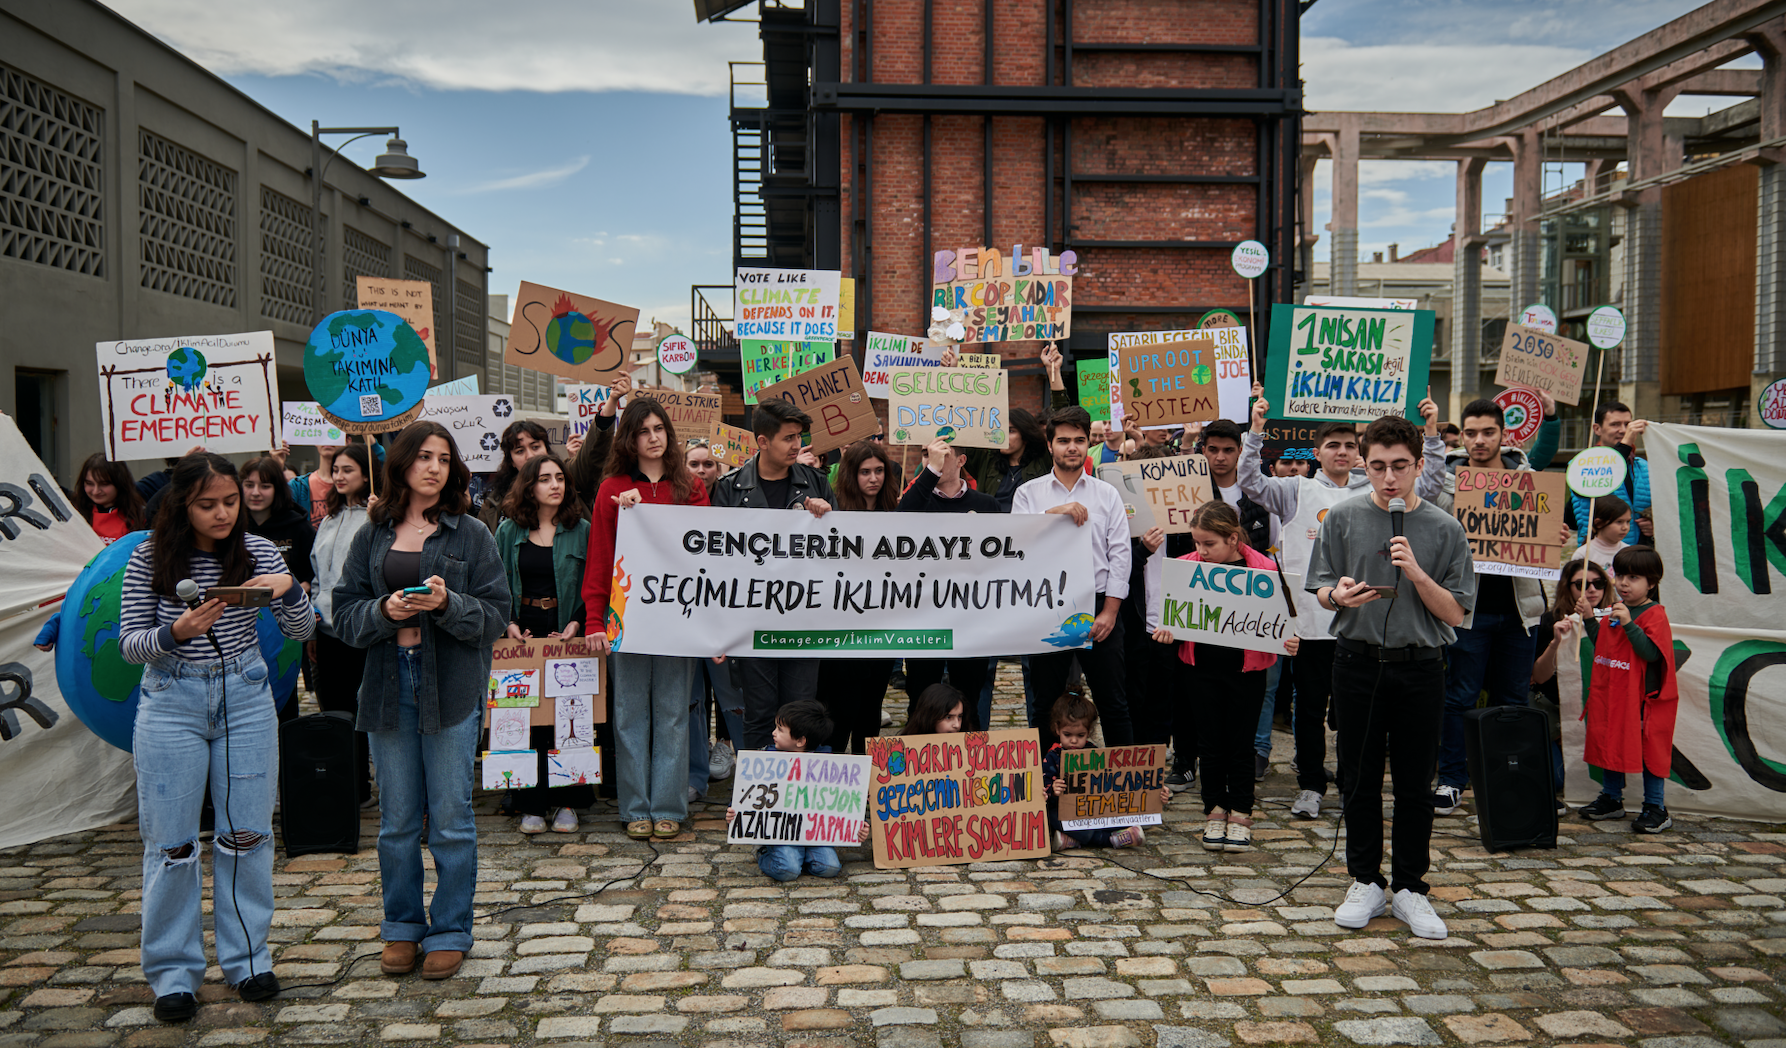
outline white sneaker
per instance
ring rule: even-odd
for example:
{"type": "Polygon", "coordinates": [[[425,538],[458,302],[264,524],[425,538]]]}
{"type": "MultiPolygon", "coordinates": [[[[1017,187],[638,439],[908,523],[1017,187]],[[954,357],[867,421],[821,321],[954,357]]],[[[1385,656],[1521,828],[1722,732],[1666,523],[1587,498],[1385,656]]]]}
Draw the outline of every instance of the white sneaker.
{"type": "Polygon", "coordinates": [[[1448,816],[1456,813],[1461,805],[1461,791],[1460,787],[1440,785],[1434,791],[1433,797],[1434,815],[1439,816],[1448,816]]]}
{"type": "Polygon", "coordinates": [[[533,835],[546,832],[547,825],[543,817],[535,815],[525,815],[521,820],[519,829],[521,833],[533,835]]]}
{"type": "Polygon", "coordinates": [[[716,740],[710,750],[709,765],[709,776],[711,780],[723,780],[731,775],[735,762],[735,754],[731,744],[723,740],[716,740]]]}
{"type": "Polygon", "coordinates": [[[704,794],[692,786],[687,787],[685,796],[688,804],[692,805],[699,802],[703,799],[704,794]]]}
{"type": "Polygon", "coordinates": [[[1218,852],[1225,850],[1227,839],[1227,816],[1224,814],[1218,817],[1213,815],[1208,819],[1202,841],[1206,850],[1218,852]]]}
{"type": "Polygon", "coordinates": [[[1229,852],[1239,852],[1251,850],[1251,832],[1252,826],[1250,821],[1243,823],[1234,818],[1230,817],[1226,830],[1225,841],[1225,850],[1229,852]]]}
{"type": "Polygon", "coordinates": [[[880,727],[885,728],[891,726],[893,722],[893,716],[883,708],[880,715],[880,727]]]}
{"type": "Polygon", "coordinates": [[[1303,819],[1315,819],[1320,817],[1321,795],[1311,790],[1302,790],[1290,808],[1291,814],[1303,819]]]}
{"type": "Polygon", "coordinates": [[[1384,891],[1380,886],[1355,881],[1349,889],[1345,901],[1335,910],[1335,921],[1341,928],[1356,929],[1363,928],[1373,919],[1384,914],[1388,908],[1384,891]]]}
{"type": "Polygon", "coordinates": [[[1444,920],[1436,914],[1426,896],[1403,888],[1395,893],[1391,904],[1392,916],[1408,925],[1413,934],[1421,938],[1439,940],[1447,938],[1448,932],[1444,920]]]}
{"type": "Polygon", "coordinates": [[[578,831],[579,827],[578,817],[573,809],[566,807],[559,809],[551,825],[551,831],[559,833],[573,833],[578,831]]]}

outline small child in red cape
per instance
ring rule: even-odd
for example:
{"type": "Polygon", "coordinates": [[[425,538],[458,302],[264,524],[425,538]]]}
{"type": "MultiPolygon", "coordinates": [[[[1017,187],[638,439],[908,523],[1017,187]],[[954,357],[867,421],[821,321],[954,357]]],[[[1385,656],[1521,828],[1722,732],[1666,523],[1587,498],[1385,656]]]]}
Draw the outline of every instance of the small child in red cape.
{"type": "Polygon", "coordinates": [[[1671,626],[1658,596],[1664,564],[1654,548],[1643,546],[1626,546],[1616,554],[1612,567],[1619,597],[1608,618],[1584,624],[1595,644],[1589,694],[1583,715],[1586,722],[1585,761],[1602,770],[1602,794],[1580,811],[1587,820],[1624,819],[1623,791],[1627,772],[1643,772],[1643,806],[1632,828],[1639,833],[1660,833],[1673,825],[1664,801],[1664,786],[1670,771],[1678,695],[1671,626]]]}

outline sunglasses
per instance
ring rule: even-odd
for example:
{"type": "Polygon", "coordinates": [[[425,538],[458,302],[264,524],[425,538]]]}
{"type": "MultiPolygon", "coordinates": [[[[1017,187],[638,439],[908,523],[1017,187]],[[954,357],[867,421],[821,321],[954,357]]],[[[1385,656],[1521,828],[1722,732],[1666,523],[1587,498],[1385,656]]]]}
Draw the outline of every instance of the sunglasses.
{"type": "Polygon", "coordinates": [[[1606,587],[1605,583],[1597,579],[1590,580],[1572,580],[1569,587],[1574,590],[1581,590],[1585,587],[1600,590],[1604,590],[1606,587]]]}

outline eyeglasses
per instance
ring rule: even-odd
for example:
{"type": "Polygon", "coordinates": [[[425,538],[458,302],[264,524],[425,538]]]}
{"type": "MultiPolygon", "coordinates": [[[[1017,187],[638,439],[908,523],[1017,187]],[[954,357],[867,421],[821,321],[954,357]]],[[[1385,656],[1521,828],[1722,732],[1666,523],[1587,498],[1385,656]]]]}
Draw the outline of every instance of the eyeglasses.
{"type": "Polygon", "coordinates": [[[1366,462],[1366,470],[1374,475],[1381,476],[1387,473],[1391,472],[1398,476],[1404,476],[1414,467],[1414,462],[1410,460],[1400,460],[1392,463],[1366,462]]]}
{"type": "Polygon", "coordinates": [[[1570,588],[1574,590],[1583,590],[1584,588],[1590,588],[1604,591],[1606,587],[1605,583],[1598,579],[1583,580],[1577,579],[1570,582],[1570,588]]]}

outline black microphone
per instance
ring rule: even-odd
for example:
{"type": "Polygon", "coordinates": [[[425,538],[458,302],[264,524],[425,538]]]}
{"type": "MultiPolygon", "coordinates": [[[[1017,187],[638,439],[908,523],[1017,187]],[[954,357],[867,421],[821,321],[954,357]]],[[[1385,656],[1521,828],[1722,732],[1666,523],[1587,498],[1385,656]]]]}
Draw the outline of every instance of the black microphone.
{"type": "MultiPolygon", "coordinates": [[[[176,587],[176,596],[190,609],[196,609],[204,603],[202,590],[191,578],[180,580],[176,587]]],[[[220,645],[216,639],[213,630],[207,629],[206,636],[210,641],[219,658],[222,658],[220,645]]]]}
{"type": "Polygon", "coordinates": [[[1406,508],[1406,501],[1401,498],[1396,498],[1389,501],[1388,508],[1391,518],[1393,537],[1403,537],[1403,519],[1406,508]]]}

